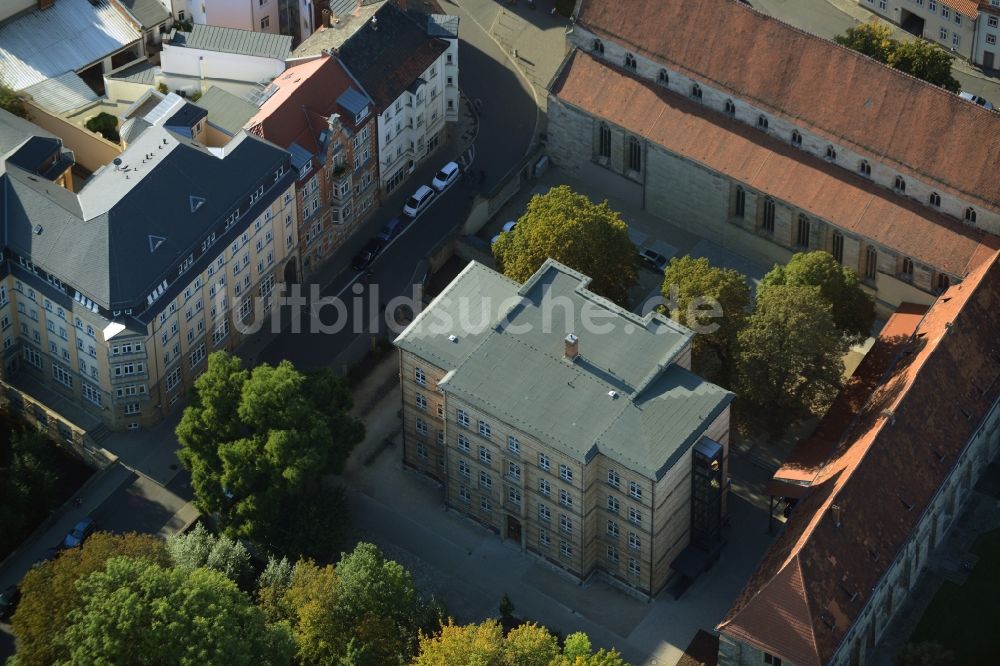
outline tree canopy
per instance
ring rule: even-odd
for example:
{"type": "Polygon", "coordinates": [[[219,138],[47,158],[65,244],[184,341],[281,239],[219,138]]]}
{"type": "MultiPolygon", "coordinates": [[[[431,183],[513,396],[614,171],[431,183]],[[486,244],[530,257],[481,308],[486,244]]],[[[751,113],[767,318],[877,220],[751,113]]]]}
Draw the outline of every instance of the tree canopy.
{"type": "Polygon", "coordinates": [[[0,445],[0,507],[4,507],[0,514],[0,558],[15,549],[34,527],[46,517],[48,509],[56,504],[58,476],[54,470],[53,444],[41,432],[13,429],[0,445]]]}
{"type": "Polygon", "coordinates": [[[897,44],[896,40],[892,38],[892,29],[889,25],[873,20],[873,21],[849,28],[843,35],[836,35],[833,39],[836,43],[861,53],[882,63],[887,63],[897,44]]]}
{"type": "Polygon", "coordinates": [[[841,385],[843,369],[843,356],[849,348],[847,341],[835,326],[831,305],[823,298],[819,287],[777,284],[758,291],[755,310],[738,337],[740,352],[736,366],[738,393],[747,413],[760,420],[773,433],[781,432],[788,422],[824,410],[835,396],[841,385]]]}
{"type": "Polygon", "coordinates": [[[266,625],[263,614],[235,584],[220,572],[207,569],[184,570],[162,567],[143,559],[112,558],[103,569],[78,581],[81,605],[69,615],[70,624],[56,642],[67,657],[56,662],[68,664],[100,663],[167,664],[199,666],[250,663],[282,664],[291,662],[295,649],[292,639],[285,625],[266,625]]]}
{"type": "Polygon", "coordinates": [[[54,560],[42,563],[28,571],[21,583],[22,599],[12,619],[12,629],[17,641],[18,666],[46,666],[66,656],[64,649],[56,646],[56,638],[64,632],[69,623],[68,615],[81,605],[81,597],[76,582],[94,572],[104,569],[108,560],[117,557],[126,557],[145,560],[158,565],[169,565],[170,561],[163,541],[153,536],[134,534],[119,535],[97,532],[87,539],[82,546],[64,551],[54,560]]]}
{"type": "Polygon", "coordinates": [[[13,89],[0,83],[0,108],[20,117],[27,117],[27,113],[22,100],[13,89]]]}
{"type": "Polygon", "coordinates": [[[730,369],[736,352],[737,336],[745,325],[750,305],[750,289],[745,277],[736,270],[712,267],[706,258],[683,257],[673,258],[666,270],[662,290],[670,316],[677,322],[694,330],[696,334],[692,343],[695,371],[725,386],[731,385],[730,369]]]}
{"type": "Polygon", "coordinates": [[[344,520],[342,495],[324,489],[324,476],[340,472],[352,448],[364,438],[364,424],[349,414],[351,398],[347,387],[327,370],[303,374],[285,360],[277,366],[260,365],[251,372],[243,368],[239,359],[219,351],[209,356],[207,369],[194,383],[190,404],[175,431],[181,444],[179,457],[191,474],[197,504],[203,511],[218,515],[225,533],[234,538],[246,538],[276,553],[327,557],[341,538],[344,520]]]}
{"type": "Polygon", "coordinates": [[[892,38],[892,28],[874,18],[871,22],[850,28],[844,34],[833,37],[835,42],[859,52],[889,66],[952,92],[959,92],[960,84],[951,73],[952,57],[948,52],[932,42],[919,38],[902,41],[892,38]]]}
{"type": "Polygon", "coordinates": [[[547,194],[533,196],[513,231],[502,234],[491,249],[502,273],[517,281],[524,282],[550,257],[591,278],[590,289],[620,305],[627,305],[629,289],[637,282],[636,251],[627,234],[627,227],[618,213],[610,208],[606,201],[596,205],[585,196],[574,192],[566,185],[551,188],[547,194]]]}
{"type": "Polygon", "coordinates": [[[173,535],[167,539],[166,547],[174,566],[183,571],[189,572],[197,568],[205,568],[218,571],[242,587],[247,587],[251,584],[254,574],[249,551],[239,542],[224,535],[218,536],[211,533],[199,522],[189,533],[173,535]]]}
{"type": "Polygon", "coordinates": [[[764,290],[774,285],[811,286],[819,288],[821,295],[831,306],[835,325],[850,341],[857,342],[869,337],[875,318],[874,300],[862,290],[857,273],[851,268],[840,265],[832,255],[821,250],[805,253],[796,253],[786,266],[776,265],[763,279],[759,289],[764,290]]]}

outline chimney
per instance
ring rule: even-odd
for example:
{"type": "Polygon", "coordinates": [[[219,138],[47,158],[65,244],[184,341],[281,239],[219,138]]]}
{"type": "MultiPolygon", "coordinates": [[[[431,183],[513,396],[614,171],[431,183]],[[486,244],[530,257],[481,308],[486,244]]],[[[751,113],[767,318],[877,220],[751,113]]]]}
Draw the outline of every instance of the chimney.
{"type": "Polygon", "coordinates": [[[324,8],[321,13],[322,15],[322,25],[326,27],[331,27],[331,14],[332,14],[330,9],[324,8]]]}
{"type": "Polygon", "coordinates": [[[52,7],[56,0],[38,0],[38,6],[39,10],[45,10],[52,7]]]}
{"type": "Polygon", "coordinates": [[[332,113],[328,118],[328,127],[331,132],[337,132],[341,127],[340,114],[336,113],[332,113]]]}
{"type": "Polygon", "coordinates": [[[566,336],[564,341],[565,345],[565,358],[572,361],[576,359],[578,355],[578,349],[579,345],[577,336],[571,333],[566,336]]]}
{"type": "Polygon", "coordinates": [[[355,14],[359,12],[360,12],[362,5],[362,0],[356,0],[355,5],[355,14]]]}

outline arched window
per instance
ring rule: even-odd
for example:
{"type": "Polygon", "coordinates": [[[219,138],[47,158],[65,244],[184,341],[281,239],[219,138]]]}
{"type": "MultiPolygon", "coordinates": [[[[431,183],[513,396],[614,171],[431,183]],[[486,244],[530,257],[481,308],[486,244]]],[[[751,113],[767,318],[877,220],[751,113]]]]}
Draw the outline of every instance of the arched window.
{"type": "Polygon", "coordinates": [[[940,207],[941,203],[941,198],[939,194],[935,192],[932,192],[929,197],[929,204],[936,207],[940,207]]]}
{"type": "Polygon", "coordinates": [[[802,143],[802,136],[797,130],[793,130],[791,137],[791,143],[795,146],[800,147],[802,143]]]}
{"type": "Polygon", "coordinates": [[[743,219],[745,216],[746,194],[745,189],[741,186],[736,187],[735,197],[734,216],[743,219]]]}
{"type": "Polygon", "coordinates": [[[878,254],[876,248],[873,246],[869,245],[866,251],[865,272],[865,276],[867,279],[874,280],[876,276],[878,260],[878,254]]]}
{"type": "Polygon", "coordinates": [[[736,108],[734,102],[730,99],[728,99],[725,104],[725,110],[727,114],[731,115],[735,115],[736,108]]]}
{"type": "Polygon", "coordinates": [[[838,231],[833,231],[832,240],[831,254],[839,263],[843,263],[844,236],[838,231]]]}
{"type": "Polygon", "coordinates": [[[976,212],[974,208],[970,207],[966,209],[964,217],[966,222],[974,224],[976,221],[976,212]]]}
{"type": "Polygon", "coordinates": [[[905,181],[901,176],[897,175],[894,181],[894,189],[901,193],[905,193],[906,186],[905,181]]]}
{"type": "Polygon", "coordinates": [[[594,39],[592,46],[593,51],[599,54],[604,54],[604,47],[603,42],[599,39],[594,39]]]}
{"type": "Polygon", "coordinates": [[[913,262],[911,258],[907,257],[903,257],[901,264],[901,274],[904,278],[908,279],[912,279],[913,275],[913,262]]]}
{"type": "Polygon", "coordinates": [[[796,245],[803,248],[808,248],[810,244],[810,221],[803,213],[798,216],[797,228],[796,245]]]}
{"type": "Polygon", "coordinates": [[[599,157],[609,158],[611,153],[611,131],[609,126],[602,122],[599,127],[598,136],[598,153],[599,157]]]}
{"type": "Polygon", "coordinates": [[[668,73],[665,69],[661,69],[658,74],[657,81],[660,85],[667,86],[669,85],[669,77],[668,73]]]}
{"type": "Polygon", "coordinates": [[[757,123],[757,127],[762,130],[767,130],[769,125],[768,120],[763,114],[758,116],[757,123]]]}
{"type": "Polygon", "coordinates": [[[937,288],[939,291],[943,291],[949,288],[950,284],[950,279],[948,275],[941,273],[939,273],[937,277],[937,288]]]}
{"type": "Polygon", "coordinates": [[[639,173],[641,171],[642,163],[642,154],[641,145],[638,139],[634,136],[629,138],[628,147],[628,170],[639,173]]]}
{"type": "Polygon", "coordinates": [[[693,83],[691,91],[691,96],[698,100],[702,100],[702,91],[699,84],[693,83]]]}
{"type": "Polygon", "coordinates": [[[775,213],[775,203],[773,199],[768,196],[764,201],[761,224],[761,229],[767,233],[774,233],[775,213]]]}
{"type": "Polygon", "coordinates": [[[635,56],[630,53],[625,54],[625,59],[624,63],[626,68],[633,70],[633,71],[637,69],[637,62],[635,56]]]}
{"type": "Polygon", "coordinates": [[[871,167],[870,163],[866,160],[862,160],[859,164],[859,173],[867,177],[871,177],[871,167]]]}
{"type": "Polygon", "coordinates": [[[826,158],[830,160],[836,160],[837,156],[836,150],[832,145],[828,145],[826,149],[826,158]]]}

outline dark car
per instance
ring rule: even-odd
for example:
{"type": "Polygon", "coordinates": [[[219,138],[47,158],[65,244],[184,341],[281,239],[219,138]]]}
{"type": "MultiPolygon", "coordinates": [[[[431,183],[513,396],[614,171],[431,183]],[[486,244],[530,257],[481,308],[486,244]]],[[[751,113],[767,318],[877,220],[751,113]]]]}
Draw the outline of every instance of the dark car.
{"type": "Polygon", "coordinates": [[[70,548],[79,546],[95,531],[95,524],[93,518],[87,517],[78,522],[69,534],[64,538],[63,547],[70,548]]]}
{"type": "Polygon", "coordinates": [[[5,620],[9,619],[16,608],[21,597],[21,593],[19,589],[16,585],[11,585],[0,594],[0,619],[5,620]]]}
{"type": "Polygon", "coordinates": [[[661,254],[647,248],[643,248],[639,252],[641,259],[645,261],[650,267],[659,272],[664,272],[669,262],[668,259],[661,254]]]}
{"type": "Polygon", "coordinates": [[[378,234],[377,239],[385,243],[387,243],[397,236],[403,230],[403,222],[398,218],[392,218],[382,229],[378,234]]]}
{"type": "Polygon", "coordinates": [[[357,271],[361,271],[367,269],[375,260],[382,248],[383,242],[376,238],[369,241],[367,245],[362,250],[354,259],[352,263],[352,268],[357,271]]]}

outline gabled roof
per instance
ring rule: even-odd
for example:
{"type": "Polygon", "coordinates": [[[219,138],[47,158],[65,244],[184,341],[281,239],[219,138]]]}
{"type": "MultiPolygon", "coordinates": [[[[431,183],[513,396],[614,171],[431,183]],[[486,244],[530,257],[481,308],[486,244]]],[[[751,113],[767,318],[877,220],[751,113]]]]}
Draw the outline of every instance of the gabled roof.
{"type": "Polygon", "coordinates": [[[371,96],[380,112],[394,102],[448,47],[448,43],[442,39],[428,36],[426,26],[420,24],[392,4],[387,3],[378,10],[373,17],[342,45],[338,55],[348,69],[360,82],[367,94],[371,96]]]}
{"type": "Polygon", "coordinates": [[[334,25],[328,27],[320,24],[313,33],[294,49],[293,56],[297,57],[321,55],[325,52],[334,52],[338,49],[379,10],[386,0],[362,0],[359,7],[356,0],[331,0],[330,5],[334,25]]]}
{"type": "Polygon", "coordinates": [[[235,54],[284,60],[288,58],[291,51],[292,37],[282,35],[249,31],[225,27],[194,24],[189,33],[175,29],[171,32],[168,44],[172,46],[235,54]]]}
{"type": "Polygon", "coordinates": [[[57,77],[49,78],[25,88],[23,92],[31,96],[38,105],[49,111],[57,114],[69,112],[95,102],[101,98],[74,72],[70,71],[57,77]]]}
{"type": "Polygon", "coordinates": [[[143,84],[151,86],[155,85],[155,75],[156,65],[151,61],[147,60],[125,68],[108,75],[107,78],[111,79],[143,84]]]}
{"type": "Polygon", "coordinates": [[[1000,210],[1000,180],[994,176],[1000,169],[1000,116],[960,99],[957,95],[890,68],[856,52],[797,29],[733,0],[630,0],[627,12],[617,0],[581,0],[577,25],[713,87],[737,97],[889,167],[996,210],[1000,210]]]}
{"type": "Polygon", "coordinates": [[[211,86],[194,104],[203,108],[208,112],[208,122],[216,126],[231,136],[236,134],[241,129],[245,127],[252,117],[258,113],[258,107],[218,86],[211,86]]]}
{"type": "Polygon", "coordinates": [[[158,0],[114,0],[118,3],[145,29],[151,28],[167,21],[171,17],[165,6],[158,0]]]}
{"type": "MultiPolygon", "coordinates": [[[[790,517],[784,532],[778,537],[718,628],[725,634],[801,666],[817,666],[831,661],[882,579],[907,542],[935,494],[953,472],[958,459],[1000,395],[1000,361],[995,335],[1000,328],[1000,256],[995,254],[960,283],[948,289],[927,311],[912,337],[899,349],[884,377],[845,432],[790,517]]],[[[896,340],[881,338],[871,353],[896,340]]]]}
{"type": "Polygon", "coordinates": [[[935,269],[961,278],[1000,245],[997,238],[877,185],[864,178],[796,148],[785,142],[645,79],[641,79],[583,51],[574,50],[553,84],[551,94],[560,100],[643,137],[664,148],[823,219],[849,233],[858,234],[935,269]]]}

